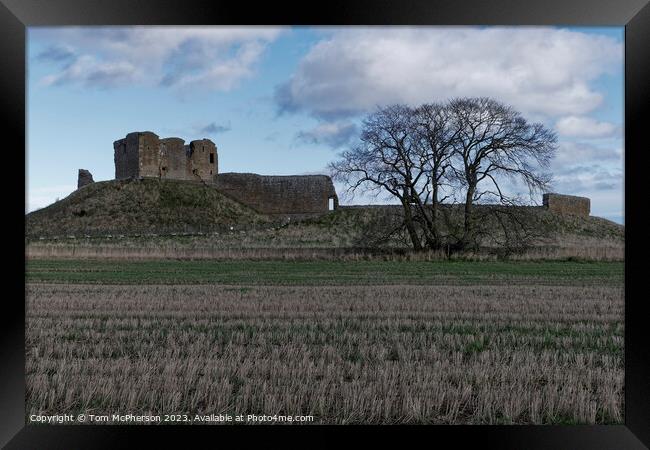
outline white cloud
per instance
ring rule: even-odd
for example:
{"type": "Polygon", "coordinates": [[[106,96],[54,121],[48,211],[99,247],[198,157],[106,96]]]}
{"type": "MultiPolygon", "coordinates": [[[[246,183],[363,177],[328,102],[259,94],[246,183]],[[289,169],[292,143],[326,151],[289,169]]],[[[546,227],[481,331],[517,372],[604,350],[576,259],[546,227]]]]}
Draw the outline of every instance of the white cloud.
{"type": "Polygon", "coordinates": [[[255,66],[261,57],[267,45],[280,35],[282,28],[275,27],[95,27],[30,30],[30,39],[49,43],[50,47],[37,55],[40,60],[61,61],[58,70],[47,75],[40,82],[45,85],[80,84],[85,86],[107,88],[119,86],[160,84],[180,89],[199,87],[204,89],[225,91],[234,89],[241,81],[255,74],[255,66]],[[65,59],[61,58],[61,48],[66,48],[65,59]]]}
{"type": "Polygon", "coordinates": [[[609,122],[598,121],[590,117],[580,116],[566,116],[557,121],[556,127],[558,132],[561,136],[589,138],[597,138],[612,137],[618,135],[622,135],[621,127],[609,122]]]}
{"type": "Polygon", "coordinates": [[[324,144],[334,148],[338,148],[348,144],[357,132],[357,128],[354,123],[346,121],[336,121],[334,122],[323,122],[312,129],[298,133],[297,138],[300,141],[313,144],[324,144]]]}
{"type": "Polygon", "coordinates": [[[127,61],[117,61],[103,62],[90,55],[82,55],[68,65],[61,71],[57,73],[48,75],[42,78],[41,84],[46,86],[53,85],[60,85],[77,81],[82,81],[87,85],[92,85],[104,87],[113,87],[123,85],[137,81],[138,76],[138,68],[127,61]]]}
{"type": "Polygon", "coordinates": [[[553,186],[556,191],[564,193],[575,194],[595,193],[597,191],[607,191],[622,192],[622,168],[610,168],[595,164],[576,165],[559,171],[555,173],[553,186]]]}
{"type": "Polygon", "coordinates": [[[539,116],[582,115],[594,110],[603,101],[603,95],[589,84],[601,75],[622,66],[623,45],[610,37],[554,28],[494,27],[487,28],[453,27],[381,28],[375,27],[336,31],[313,47],[300,63],[289,82],[277,89],[276,98],[280,111],[304,111],[318,117],[334,117],[359,114],[382,104],[397,103],[415,104],[458,96],[492,96],[512,105],[524,113],[539,116]]]}
{"type": "Polygon", "coordinates": [[[565,142],[561,143],[553,160],[550,166],[555,170],[563,170],[573,165],[579,164],[581,165],[599,163],[617,163],[623,166],[622,151],[621,147],[611,146],[598,146],[582,142],[565,142]]]}

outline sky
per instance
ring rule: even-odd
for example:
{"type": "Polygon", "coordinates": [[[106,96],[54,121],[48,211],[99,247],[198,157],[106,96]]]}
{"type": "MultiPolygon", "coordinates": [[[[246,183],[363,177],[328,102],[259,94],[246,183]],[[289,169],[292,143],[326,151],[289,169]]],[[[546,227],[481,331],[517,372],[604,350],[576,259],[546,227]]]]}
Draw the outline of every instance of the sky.
{"type": "MultiPolygon", "coordinates": [[[[28,29],[27,62],[27,173],[26,212],[41,208],[75,191],[79,167],[90,170],[96,181],[114,179],[113,142],[133,131],[153,131],[161,137],[181,137],[187,141],[209,137],[218,146],[219,172],[249,172],[272,175],[328,173],[326,165],[357,140],[362,118],[377,107],[397,103],[415,105],[458,97],[488,96],[513,106],[529,121],[540,122],[557,132],[559,148],[551,167],[554,176],[552,192],[591,197],[591,214],[624,223],[623,157],[624,27],[616,27],[350,27],[127,27],[32,27],[28,29]]],[[[386,198],[347,198],[343,186],[336,186],[342,203],[386,202],[386,198]]]]}

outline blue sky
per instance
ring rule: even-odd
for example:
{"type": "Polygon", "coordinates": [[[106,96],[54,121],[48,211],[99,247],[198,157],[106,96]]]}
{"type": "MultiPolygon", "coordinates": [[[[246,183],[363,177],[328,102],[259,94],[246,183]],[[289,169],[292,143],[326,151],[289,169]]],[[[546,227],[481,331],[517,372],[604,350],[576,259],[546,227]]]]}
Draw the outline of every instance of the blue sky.
{"type": "MultiPolygon", "coordinates": [[[[555,192],[591,197],[593,214],[623,223],[623,28],[485,27],[109,27],[30,28],[28,32],[28,92],[27,211],[36,210],[74,191],[78,168],[90,169],[96,181],[114,178],[112,142],[132,131],[153,131],[162,137],[179,136],[187,141],[210,137],[218,147],[220,171],[284,174],[326,173],[326,165],[355,140],[362,115],[386,103],[418,104],[460,96],[491,96],[512,105],[531,120],[540,121],[558,131],[560,147],[553,165],[555,192]]],[[[365,203],[371,200],[357,197],[350,202],[365,203]]]]}

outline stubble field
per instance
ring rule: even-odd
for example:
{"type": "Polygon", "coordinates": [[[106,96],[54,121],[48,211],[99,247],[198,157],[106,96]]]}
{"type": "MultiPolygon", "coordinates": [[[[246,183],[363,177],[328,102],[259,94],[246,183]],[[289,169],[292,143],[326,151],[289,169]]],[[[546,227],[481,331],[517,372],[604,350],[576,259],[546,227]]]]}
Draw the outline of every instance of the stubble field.
{"type": "Polygon", "coordinates": [[[466,262],[444,263],[382,262],[334,263],[160,261],[156,262],[30,261],[27,266],[26,342],[27,414],[218,414],[313,415],[315,423],[442,423],[465,424],[556,423],[623,423],[623,265],[619,263],[494,263],[466,262]]]}

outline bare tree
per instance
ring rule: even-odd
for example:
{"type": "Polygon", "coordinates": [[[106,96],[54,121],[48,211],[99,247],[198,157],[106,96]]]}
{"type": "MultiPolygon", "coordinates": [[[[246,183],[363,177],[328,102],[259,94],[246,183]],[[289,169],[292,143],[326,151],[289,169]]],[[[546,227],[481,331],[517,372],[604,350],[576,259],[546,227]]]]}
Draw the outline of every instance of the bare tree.
{"type": "Polygon", "coordinates": [[[412,208],[412,198],[415,185],[419,182],[422,172],[417,169],[414,163],[417,159],[413,153],[411,126],[412,110],[406,106],[396,105],[383,108],[370,115],[364,120],[359,145],[341,154],[342,159],[329,165],[335,179],[347,182],[349,191],[353,192],[360,188],[378,194],[383,190],[400,200],[404,211],[404,224],[409,234],[414,249],[418,250],[422,248],[422,243],[415,227],[412,208]]]}
{"type": "Polygon", "coordinates": [[[466,98],[451,100],[447,106],[451,118],[450,126],[461,131],[454,138],[453,160],[451,166],[458,184],[464,191],[464,204],[463,235],[459,243],[461,248],[478,244],[472,206],[476,203],[487,203],[491,201],[506,206],[515,206],[523,203],[519,197],[508,195],[502,187],[506,179],[524,184],[528,190],[530,198],[546,189],[551,179],[551,174],[545,171],[555,153],[557,136],[540,123],[529,124],[519,113],[509,106],[488,98],[466,98]]]}
{"type": "Polygon", "coordinates": [[[452,187],[448,179],[449,171],[453,154],[453,146],[460,130],[449,126],[450,115],[444,105],[439,103],[432,103],[419,106],[413,110],[414,124],[412,131],[417,153],[419,157],[418,166],[426,175],[427,182],[426,189],[419,193],[416,200],[419,220],[425,233],[428,247],[436,250],[443,246],[443,240],[439,226],[439,215],[440,205],[446,201],[451,196],[445,195],[441,198],[442,189],[452,187]]]}
{"type": "MultiPolygon", "coordinates": [[[[502,184],[507,178],[525,183],[531,197],[545,188],[550,180],[550,175],[540,169],[546,169],[555,151],[556,135],[541,124],[529,124],[518,112],[507,106],[487,98],[454,99],[444,104],[432,103],[414,108],[402,105],[394,105],[378,109],[364,120],[359,144],[341,154],[341,159],[329,164],[334,179],[347,183],[349,191],[353,193],[359,189],[376,194],[386,192],[400,201],[403,211],[403,224],[415,250],[449,248],[461,250],[478,244],[482,231],[475,226],[474,204],[495,201],[501,206],[521,204],[519,197],[507,195],[502,184]],[[456,209],[449,205],[458,202],[463,206],[461,227],[456,226],[456,209]]],[[[516,220],[504,220],[508,215],[499,210],[497,220],[504,227],[508,224],[521,224],[516,220]]],[[[504,230],[504,236],[522,235],[509,230],[504,230]]]]}

